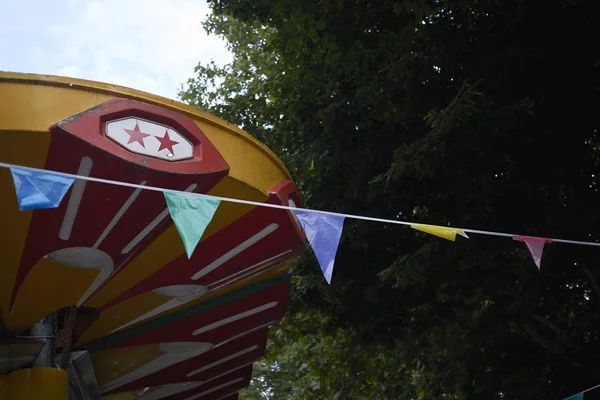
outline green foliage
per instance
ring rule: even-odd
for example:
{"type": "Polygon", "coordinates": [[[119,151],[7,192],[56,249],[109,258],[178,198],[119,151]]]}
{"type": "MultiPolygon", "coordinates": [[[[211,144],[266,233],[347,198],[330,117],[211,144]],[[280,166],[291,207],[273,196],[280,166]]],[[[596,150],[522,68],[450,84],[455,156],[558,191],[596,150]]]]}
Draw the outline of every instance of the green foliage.
{"type": "MultiPolygon", "coordinates": [[[[598,178],[598,105],[600,101],[600,4],[596,1],[485,0],[307,1],[279,0],[212,0],[213,14],[205,25],[209,32],[225,37],[235,58],[229,66],[199,65],[180,98],[245,129],[274,150],[287,165],[298,184],[307,207],[429,223],[600,241],[598,178]]],[[[307,252],[295,265],[289,311],[283,322],[273,329],[267,358],[257,366],[248,399],[529,399],[558,398],[599,383],[600,321],[599,250],[551,243],[546,249],[541,272],[537,271],[523,245],[507,239],[478,236],[450,243],[402,227],[348,220],[345,226],[331,286],[326,286],[313,256],[307,252]]]]}

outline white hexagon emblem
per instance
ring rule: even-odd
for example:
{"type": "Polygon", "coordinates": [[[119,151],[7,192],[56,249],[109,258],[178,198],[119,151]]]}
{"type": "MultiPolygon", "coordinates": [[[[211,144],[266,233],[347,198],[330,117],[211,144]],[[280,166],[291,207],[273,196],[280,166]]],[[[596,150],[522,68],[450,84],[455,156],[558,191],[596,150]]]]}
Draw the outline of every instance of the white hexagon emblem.
{"type": "Polygon", "coordinates": [[[130,117],[122,119],[110,121],[106,123],[106,135],[113,140],[131,152],[140,154],[169,161],[176,161],[193,158],[193,146],[185,137],[170,127],[134,117],[130,117]]]}

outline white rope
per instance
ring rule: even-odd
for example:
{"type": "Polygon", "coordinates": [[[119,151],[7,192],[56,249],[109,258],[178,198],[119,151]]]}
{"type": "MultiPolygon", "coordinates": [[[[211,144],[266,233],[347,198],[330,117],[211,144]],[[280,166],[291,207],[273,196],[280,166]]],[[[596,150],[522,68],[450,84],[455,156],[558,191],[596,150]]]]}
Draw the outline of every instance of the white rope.
{"type": "Polygon", "coordinates": [[[597,385],[592,387],[585,390],[572,395],[564,399],[565,400],[567,400],[571,398],[580,394],[583,394],[587,392],[600,387],[600,384],[597,385]]]}
{"type": "MultiPolygon", "coordinates": [[[[104,179],[60,172],[0,162],[0,167],[5,168],[16,168],[28,171],[54,174],[54,175],[106,184],[160,192],[180,193],[187,195],[193,195],[227,202],[234,203],[292,211],[303,211],[326,215],[337,216],[352,219],[409,226],[414,225],[419,225],[420,223],[379,218],[357,215],[310,209],[258,202],[247,200],[224,197],[178,190],[167,189],[156,187],[123,182],[104,179]]],[[[498,232],[462,228],[462,231],[468,233],[501,237],[513,237],[520,235],[498,232]]],[[[547,238],[553,242],[598,247],[600,247],[600,243],[551,238],[547,238]]]]}

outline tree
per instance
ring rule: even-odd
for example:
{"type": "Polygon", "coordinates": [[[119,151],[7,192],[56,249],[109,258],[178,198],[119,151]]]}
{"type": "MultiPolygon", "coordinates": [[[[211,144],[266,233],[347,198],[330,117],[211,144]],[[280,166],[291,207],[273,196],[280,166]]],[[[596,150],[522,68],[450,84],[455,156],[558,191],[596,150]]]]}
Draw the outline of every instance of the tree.
{"type": "MultiPolygon", "coordinates": [[[[225,37],[235,58],[229,66],[201,65],[181,93],[182,100],[205,109],[245,129],[273,149],[287,165],[298,184],[307,207],[429,223],[595,241],[600,239],[598,180],[598,108],[600,97],[600,3],[593,1],[398,0],[366,1],[219,0],[210,2],[213,12],[206,24],[207,31],[225,37]]],[[[548,244],[541,271],[536,270],[523,245],[507,239],[481,236],[450,243],[402,227],[346,220],[331,287],[325,284],[313,256],[308,252],[293,266],[293,291],[287,317],[272,333],[267,379],[275,384],[281,367],[292,384],[273,398],[312,399],[350,398],[355,399],[527,399],[558,398],[600,383],[599,353],[600,253],[596,248],[548,244]]]]}

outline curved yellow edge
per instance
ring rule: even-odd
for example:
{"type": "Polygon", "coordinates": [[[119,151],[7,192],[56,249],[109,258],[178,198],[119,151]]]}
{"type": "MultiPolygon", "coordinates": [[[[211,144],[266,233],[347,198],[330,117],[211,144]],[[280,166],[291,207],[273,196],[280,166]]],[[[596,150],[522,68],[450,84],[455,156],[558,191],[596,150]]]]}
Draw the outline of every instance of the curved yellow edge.
{"type": "MultiPolygon", "coordinates": [[[[215,195],[259,201],[267,200],[269,189],[281,181],[290,178],[290,174],[278,158],[266,147],[246,133],[230,124],[194,108],[172,100],[122,87],[90,81],[50,76],[0,72],[0,136],[4,143],[0,148],[0,162],[43,168],[50,141],[49,126],[80,112],[115,98],[129,98],[154,104],[186,115],[192,118],[230,165],[230,173],[208,193],[215,195]]],[[[68,271],[54,265],[51,272],[35,266],[23,285],[24,292],[18,296],[14,309],[9,314],[9,301],[30,222],[31,212],[19,212],[14,196],[2,196],[0,205],[7,213],[0,230],[0,242],[8,249],[0,273],[0,314],[6,325],[8,334],[17,334],[57,307],[75,304],[79,294],[66,291],[54,301],[36,308],[33,293],[39,293],[37,281],[44,282],[44,291],[49,287],[61,287],[61,280],[68,271]]],[[[84,305],[90,307],[99,307],[136,283],[142,280],[185,252],[175,228],[171,227],[146,249],[84,305]]],[[[251,210],[251,206],[222,203],[203,239],[208,238],[251,210]]],[[[0,169],[0,186],[7,194],[14,190],[9,170],[0,169]]],[[[76,271],[84,282],[95,278],[86,272],[76,271]]]]}
{"type": "MultiPolygon", "coordinates": [[[[21,212],[18,207],[10,170],[0,167],[0,189],[3,194],[0,198],[0,207],[3,211],[3,215],[0,219],[0,240],[3,250],[2,268],[0,268],[0,316],[6,323],[9,313],[10,298],[28,231],[32,212],[21,212]]],[[[43,168],[50,141],[50,132],[26,132],[4,131],[0,129],[2,144],[0,148],[0,161],[8,163],[20,163],[39,168],[43,168]]],[[[0,121],[6,120],[2,117],[2,105],[5,100],[0,93],[0,121]]]]}
{"type": "Polygon", "coordinates": [[[0,400],[65,400],[68,395],[68,371],[55,368],[33,368],[31,369],[23,369],[17,370],[8,375],[0,376],[0,400]]]}
{"type": "MultiPolygon", "coordinates": [[[[6,82],[23,87],[40,89],[44,85],[53,93],[62,89],[66,89],[71,92],[78,92],[85,93],[90,97],[96,97],[97,101],[87,107],[80,103],[73,103],[60,98],[53,100],[51,98],[41,99],[29,97],[29,93],[21,92],[20,96],[47,105],[49,99],[51,103],[59,101],[65,108],[70,107],[78,108],[82,111],[112,98],[129,98],[154,104],[192,117],[204,131],[233,169],[232,160],[227,155],[210,134],[215,131],[224,131],[241,141],[250,144],[272,163],[286,178],[292,180],[289,172],[284,165],[270,149],[242,130],[214,116],[180,102],[151,94],[120,86],[87,80],[47,75],[17,73],[0,71],[0,84],[6,82]]],[[[71,111],[58,120],[47,120],[43,127],[43,129],[58,121],[76,113],[71,111]]],[[[4,96],[0,96],[0,101],[7,98],[4,96]]],[[[244,146],[244,151],[248,151],[248,146],[244,146]]],[[[244,166],[246,161],[240,160],[244,166]]],[[[0,121],[2,121],[2,114],[0,114],[0,121]]],[[[238,150],[233,148],[231,150],[235,152],[238,150]]]]}

